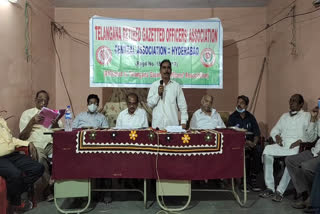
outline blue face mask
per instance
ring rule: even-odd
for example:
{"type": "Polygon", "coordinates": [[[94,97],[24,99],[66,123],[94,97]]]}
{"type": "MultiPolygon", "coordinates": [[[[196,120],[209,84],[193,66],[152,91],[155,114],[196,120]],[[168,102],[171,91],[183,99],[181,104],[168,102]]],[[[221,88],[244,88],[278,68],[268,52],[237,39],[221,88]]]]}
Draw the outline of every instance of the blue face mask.
{"type": "Polygon", "coordinates": [[[237,107],[236,106],[236,111],[240,113],[242,113],[246,111],[246,109],[240,109],[237,107]]]}

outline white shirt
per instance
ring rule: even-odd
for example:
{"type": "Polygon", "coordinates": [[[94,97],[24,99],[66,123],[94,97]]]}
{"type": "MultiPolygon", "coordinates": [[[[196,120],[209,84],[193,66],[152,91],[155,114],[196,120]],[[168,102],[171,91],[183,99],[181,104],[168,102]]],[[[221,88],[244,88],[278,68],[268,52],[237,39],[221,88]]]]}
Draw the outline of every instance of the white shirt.
{"type": "Polygon", "coordinates": [[[152,128],[158,128],[163,129],[168,126],[175,126],[179,125],[178,114],[178,106],[181,113],[181,124],[186,124],[187,120],[188,120],[187,107],[186,101],[181,87],[178,83],[173,80],[170,80],[167,85],[164,85],[164,90],[162,100],[158,93],[158,88],[160,84],[160,80],[153,82],[149,91],[147,101],[149,107],[153,109],[152,118],[152,128]]]}
{"type": "Polygon", "coordinates": [[[135,112],[133,114],[129,114],[128,109],[128,108],[120,112],[117,118],[116,124],[116,128],[130,128],[128,129],[143,128],[148,127],[148,123],[147,114],[145,110],[140,108],[137,108],[135,112]]]}
{"type": "Polygon", "coordinates": [[[193,115],[190,124],[190,128],[193,129],[214,129],[218,127],[219,128],[224,128],[226,127],[224,123],[221,118],[220,114],[214,109],[212,107],[212,111],[210,116],[206,114],[201,110],[203,109],[198,109],[193,115]]]}
{"type": "MultiPolygon", "coordinates": [[[[39,124],[35,124],[32,129],[30,136],[27,140],[27,141],[32,142],[37,147],[44,149],[47,145],[48,143],[52,143],[52,136],[49,134],[43,134],[46,132],[51,132],[50,129],[45,128],[44,126],[39,124]]],[[[25,129],[29,122],[34,116],[40,112],[40,110],[35,107],[27,110],[22,113],[19,124],[20,133],[25,129]]],[[[61,128],[62,124],[60,119],[58,123],[61,128]]]]}
{"type": "Polygon", "coordinates": [[[282,139],[282,147],[277,144],[269,145],[265,147],[263,154],[273,155],[278,156],[285,156],[290,155],[297,154],[299,150],[299,146],[292,149],[289,148],[292,144],[298,140],[302,140],[302,142],[313,142],[317,137],[318,132],[317,127],[317,123],[311,122],[310,123],[311,115],[309,112],[305,112],[301,110],[294,116],[292,116],[288,113],[284,113],[280,118],[276,125],[272,128],[270,135],[276,142],[275,136],[280,135],[282,139]]]}
{"type": "MultiPolygon", "coordinates": [[[[316,157],[320,155],[320,139],[318,139],[314,147],[311,148],[311,151],[314,157],[316,157]]],[[[318,136],[320,136],[320,120],[317,121],[318,132],[318,136]]]]}
{"type": "Polygon", "coordinates": [[[320,152],[320,138],[316,143],[314,147],[311,148],[311,151],[314,157],[315,157],[319,156],[320,152]]]}

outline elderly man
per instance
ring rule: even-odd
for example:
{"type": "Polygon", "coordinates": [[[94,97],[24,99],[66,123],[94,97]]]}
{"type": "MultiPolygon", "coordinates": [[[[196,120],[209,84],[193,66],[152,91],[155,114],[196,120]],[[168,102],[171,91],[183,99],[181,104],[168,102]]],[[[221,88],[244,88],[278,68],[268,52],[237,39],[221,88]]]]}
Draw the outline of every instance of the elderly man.
{"type": "Polygon", "coordinates": [[[225,128],[225,125],[221,118],[219,113],[214,109],[213,108],[213,97],[210,95],[204,95],[201,100],[201,108],[196,111],[193,115],[190,124],[190,128],[193,129],[210,129],[221,128],[225,128]]]}
{"type": "Polygon", "coordinates": [[[249,102],[249,98],[244,95],[240,95],[237,99],[236,111],[231,114],[228,120],[227,125],[229,127],[235,127],[242,128],[247,130],[246,139],[245,149],[246,155],[246,172],[248,184],[247,185],[247,192],[250,189],[254,191],[261,191],[261,188],[257,185],[256,180],[257,175],[262,169],[261,157],[262,151],[261,146],[256,144],[259,142],[260,135],[260,131],[259,127],[255,118],[247,109],[249,102]]]}
{"type": "MultiPolygon", "coordinates": [[[[39,114],[42,108],[43,107],[47,107],[49,100],[49,94],[45,90],[41,90],[36,93],[35,102],[35,107],[27,110],[22,113],[19,124],[20,132],[19,138],[22,140],[27,140],[34,143],[35,147],[37,148],[38,156],[38,161],[45,166],[45,171],[43,175],[42,183],[45,189],[50,183],[51,185],[50,179],[49,164],[48,166],[49,160],[48,156],[52,155],[52,144],[53,140],[51,135],[43,134],[46,132],[50,132],[50,129],[45,128],[41,123],[43,122],[44,118],[39,114]]],[[[63,125],[60,121],[53,120],[51,128],[56,128],[63,125]]],[[[48,191],[47,195],[51,197],[47,199],[53,199],[48,191]]]]}
{"type": "Polygon", "coordinates": [[[299,151],[299,146],[301,142],[313,142],[317,136],[317,126],[316,122],[318,113],[311,110],[311,114],[302,110],[304,103],[303,95],[295,94],[289,100],[290,111],[288,113],[284,113],[271,131],[270,135],[276,143],[276,144],[266,146],[263,152],[264,170],[264,178],[267,189],[258,196],[265,198],[272,197],[272,201],[281,202],[283,198],[283,194],[285,191],[290,180],[290,176],[287,167],[285,169],[279,184],[276,189],[273,174],[273,167],[274,157],[289,156],[297,154],[299,151]]]}
{"type": "MultiPolygon", "coordinates": [[[[141,108],[138,107],[139,101],[137,94],[133,93],[131,93],[127,95],[126,100],[128,108],[120,112],[117,119],[116,124],[116,128],[129,129],[136,129],[149,127],[148,124],[147,114],[145,110],[141,108]]],[[[132,187],[136,188],[141,181],[141,179],[126,179],[125,181],[121,180],[119,182],[124,184],[124,186],[132,187]]]]}
{"type": "Polygon", "coordinates": [[[120,112],[118,116],[116,124],[116,128],[128,128],[132,129],[139,128],[144,128],[148,127],[148,123],[147,114],[145,110],[141,108],[138,108],[139,101],[138,96],[134,93],[130,93],[129,95],[128,93],[126,100],[128,108],[120,112]]]}
{"type": "Polygon", "coordinates": [[[9,129],[5,120],[0,116],[0,176],[6,179],[7,191],[7,195],[10,205],[10,210],[15,210],[26,211],[32,209],[32,202],[28,200],[24,200],[21,204],[21,194],[31,188],[34,182],[40,178],[43,173],[44,169],[43,165],[37,162],[37,152],[35,147],[32,142],[24,141],[20,140],[13,137],[9,129]],[[22,146],[29,146],[30,157],[19,153],[20,152],[15,152],[15,148],[19,147],[22,146]]]}
{"type": "MultiPolygon", "coordinates": [[[[297,192],[301,196],[299,200],[292,204],[293,208],[302,209],[307,207],[310,200],[309,197],[311,192],[312,184],[317,166],[320,164],[320,138],[311,150],[307,150],[301,153],[287,157],[285,160],[287,169],[297,192]]],[[[319,110],[315,108],[316,112],[319,110]]]]}
{"type": "Polygon", "coordinates": [[[107,128],[109,127],[108,122],[105,116],[97,111],[98,110],[99,102],[99,97],[95,94],[90,94],[87,98],[87,103],[88,111],[80,113],[75,119],[73,122],[73,128],[82,128],[86,127],[86,128],[90,127],[95,128],[107,128]]]}
{"type": "Polygon", "coordinates": [[[152,118],[152,127],[155,128],[163,129],[168,126],[179,126],[178,115],[178,106],[181,113],[181,126],[185,129],[188,118],[186,101],[181,87],[178,83],[170,79],[172,71],[171,62],[165,58],[160,64],[160,68],[161,80],[158,80],[153,83],[152,84],[148,94],[147,102],[149,107],[153,109],[152,118]]]}

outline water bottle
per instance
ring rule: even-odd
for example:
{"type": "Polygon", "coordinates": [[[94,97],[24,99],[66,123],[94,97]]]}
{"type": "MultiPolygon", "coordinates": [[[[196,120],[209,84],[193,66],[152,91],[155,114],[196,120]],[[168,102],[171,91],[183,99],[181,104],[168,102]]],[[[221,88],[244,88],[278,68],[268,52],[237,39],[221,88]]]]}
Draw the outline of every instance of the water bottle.
{"type": "Polygon", "coordinates": [[[65,114],[65,131],[68,132],[72,131],[72,111],[70,106],[67,106],[67,108],[65,114]]]}

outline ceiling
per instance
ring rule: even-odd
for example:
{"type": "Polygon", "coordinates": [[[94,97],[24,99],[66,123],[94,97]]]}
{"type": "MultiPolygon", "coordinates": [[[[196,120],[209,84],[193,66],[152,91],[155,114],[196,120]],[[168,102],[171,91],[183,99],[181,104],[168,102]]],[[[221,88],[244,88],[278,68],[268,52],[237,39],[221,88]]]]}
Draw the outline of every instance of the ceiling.
{"type": "Polygon", "coordinates": [[[269,0],[54,0],[55,7],[80,8],[204,8],[227,7],[261,7],[266,5],[269,0]]]}

